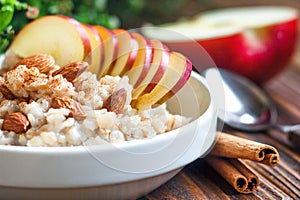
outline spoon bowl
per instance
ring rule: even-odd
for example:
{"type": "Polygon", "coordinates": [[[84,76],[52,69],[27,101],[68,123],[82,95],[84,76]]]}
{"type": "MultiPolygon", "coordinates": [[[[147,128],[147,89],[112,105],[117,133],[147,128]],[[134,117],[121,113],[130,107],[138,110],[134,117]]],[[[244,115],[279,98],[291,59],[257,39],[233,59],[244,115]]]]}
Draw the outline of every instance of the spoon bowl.
{"type": "MultiPolygon", "coordinates": [[[[218,105],[219,113],[219,117],[223,122],[232,127],[249,132],[253,132],[265,130],[272,127],[284,133],[288,140],[293,144],[300,144],[300,124],[294,125],[283,125],[277,124],[277,113],[275,104],[270,98],[258,85],[246,78],[232,72],[222,69],[210,68],[204,71],[204,75],[208,78],[219,78],[222,83],[223,97],[223,105],[218,105]]],[[[221,92],[219,87],[218,91],[214,92],[221,92]]]]}

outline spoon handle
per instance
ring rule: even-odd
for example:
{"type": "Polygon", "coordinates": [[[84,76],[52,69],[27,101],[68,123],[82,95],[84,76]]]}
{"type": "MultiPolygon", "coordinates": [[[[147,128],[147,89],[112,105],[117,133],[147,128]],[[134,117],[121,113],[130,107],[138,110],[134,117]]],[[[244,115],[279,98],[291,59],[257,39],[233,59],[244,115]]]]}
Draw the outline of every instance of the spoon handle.
{"type": "Polygon", "coordinates": [[[275,125],[279,130],[285,133],[295,132],[300,131],[300,124],[292,125],[277,125],[279,124],[275,125]]]}
{"type": "Polygon", "coordinates": [[[292,125],[284,125],[274,124],[273,127],[280,131],[284,133],[287,138],[288,142],[292,144],[294,147],[299,148],[300,148],[300,124],[292,125]]]}

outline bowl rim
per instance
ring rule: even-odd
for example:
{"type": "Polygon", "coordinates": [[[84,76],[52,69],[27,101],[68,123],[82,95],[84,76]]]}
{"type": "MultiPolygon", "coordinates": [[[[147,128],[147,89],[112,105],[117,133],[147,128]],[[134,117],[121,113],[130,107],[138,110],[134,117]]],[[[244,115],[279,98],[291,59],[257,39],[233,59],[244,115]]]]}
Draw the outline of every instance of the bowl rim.
{"type": "Polygon", "coordinates": [[[215,143],[216,138],[217,118],[217,114],[216,109],[211,91],[205,78],[196,72],[192,72],[192,76],[195,84],[203,86],[209,99],[205,100],[207,104],[202,114],[195,116],[191,122],[177,129],[153,137],[148,139],[143,139],[113,143],[107,143],[107,145],[92,145],[92,149],[87,149],[91,146],[51,147],[40,147],[10,146],[0,145],[0,157],[3,156],[3,161],[0,165],[3,171],[0,176],[0,186],[15,188],[56,188],[60,189],[67,188],[101,187],[107,185],[113,185],[132,181],[139,180],[164,174],[176,169],[181,169],[188,164],[199,158],[205,157],[215,143]],[[171,148],[178,144],[182,146],[170,155],[168,159],[164,159],[161,155],[167,155],[171,148]],[[134,167],[129,161],[136,158],[139,163],[134,167]],[[106,159],[111,159],[115,155],[116,161],[106,163],[106,159]],[[145,170],[143,161],[150,164],[145,170]],[[118,147],[124,153],[119,155],[118,147]],[[45,171],[54,175],[48,177],[45,171]],[[121,155],[127,155],[131,157],[124,157],[121,155]],[[144,158],[144,154],[149,155],[144,158]],[[24,167],[19,168],[20,164],[24,167]],[[15,174],[11,175],[12,170],[15,174]],[[135,154],[141,154],[132,157],[135,154]],[[158,157],[160,161],[156,162],[158,157]],[[17,181],[15,177],[19,177],[17,181]]]}

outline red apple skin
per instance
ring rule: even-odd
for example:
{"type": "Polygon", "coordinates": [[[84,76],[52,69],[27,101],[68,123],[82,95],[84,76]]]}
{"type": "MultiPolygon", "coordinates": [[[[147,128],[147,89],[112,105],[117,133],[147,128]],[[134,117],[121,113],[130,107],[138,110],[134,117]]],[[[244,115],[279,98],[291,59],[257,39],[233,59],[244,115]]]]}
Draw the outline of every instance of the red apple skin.
{"type": "Polygon", "coordinates": [[[169,63],[169,56],[170,52],[168,47],[167,46],[163,44],[162,47],[163,52],[161,62],[158,68],[156,73],[151,82],[145,89],[143,93],[149,93],[156,85],[161,79],[163,76],[169,63]]]}
{"type": "Polygon", "coordinates": [[[27,57],[36,54],[40,53],[44,53],[51,54],[55,59],[57,65],[62,66],[71,62],[80,61],[84,60],[86,56],[90,54],[91,50],[91,43],[88,34],[84,28],[79,22],[72,18],[66,16],[60,15],[52,15],[48,16],[45,16],[35,20],[25,26],[16,36],[12,42],[8,50],[12,52],[21,57],[27,57]],[[67,36],[72,38],[73,33],[68,32],[64,34],[64,30],[62,30],[61,24],[68,24],[68,31],[71,26],[74,33],[79,40],[77,41],[73,41],[74,37],[69,40],[77,43],[76,45],[68,44],[71,46],[70,49],[64,49],[68,47],[51,42],[56,39],[56,35],[65,34],[61,38],[57,38],[58,41],[63,40],[61,41],[67,40],[67,36]],[[34,41],[36,34],[40,34],[38,39],[34,41]],[[46,30],[50,32],[45,32],[43,26],[48,26],[46,30]],[[64,55],[63,51],[64,52],[71,55],[69,56],[64,55]],[[31,40],[31,45],[27,45],[29,40],[31,40]],[[51,31],[53,31],[53,35],[51,35],[51,31]],[[48,27],[52,27],[53,26],[52,30],[48,27]],[[34,34],[29,32],[34,31],[34,34]],[[47,44],[47,47],[42,46],[47,44]]]}
{"type": "Polygon", "coordinates": [[[88,68],[88,70],[92,72],[93,73],[97,74],[99,68],[103,62],[104,55],[103,54],[103,47],[101,39],[98,33],[91,25],[87,24],[81,24],[85,29],[89,36],[90,42],[91,42],[92,50],[90,54],[86,56],[85,61],[86,61],[90,64],[88,68]]]}
{"type": "Polygon", "coordinates": [[[102,40],[102,46],[104,54],[103,61],[101,65],[97,74],[98,79],[99,78],[103,76],[107,75],[110,69],[111,65],[116,58],[117,57],[118,47],[118,42],[114,33],[110,30],[104,27],[97,25],[93,25],[93,27],[98,33],[102,40]]]}
{"type": "Polygon", "coordinates": [[[186,57],[181,54],[177,52],[170,52],[169,63],[165,72],[161,79],[150,92],[142,95],[138,96],[138,98],[132,100],[131,105],[133,107],[140,111],[150,109],[152,105],[159,103],[163,103],[176,93],[186,82],[189,78],[192,70],[192,65],[190,61],[186,57]]]}
{"type": "Polygon", "coordinates": [[[147,39],[138,33],[132,33],[132,36],[138,41],[138,45],[137,54],[133,64],[129,71],[127,73],[131,84],[133,85],[133,88],[135,88],[142,82],[146,75],[150,67],[153,57],[153,48],[151,42],[147,39]]]}
{"type": "Polygon", "coordinates": [[[103,38],[96,29],[95,26],[87,24],[88,28],[92,31],[95,36],[95,37],[99,44],[99,48],[98,46],[100,53],[100,62],[98,68],[99,69],[93,69],[93,71],[96,75],[98,72],[98,71],[103,64],[104,62],[104,55],[105,57],[104,51],[103,38]]]}
{"type": "Polygon", "coordinates": [[[122,76],[130,70],[134,63],[137,57],[138,53],[138,43],[136,39],[131,35],[133,34],[130,34],[131,38],[131,51],[126,64],[124,69],[120,75],[122,76]]]}
{"type": "MultiPolygon", "coordinates": [[[[145,42],[145,60],[143,68],[141,73],[137,81],[134,85],[134,88],[136,88],[142,81],[145,77],[147,73],[149,70],[153,57],[153,48],[151,43],[149,39],[144,38],[145,42]]],[[[134,36],[135,38],[137,34],[135,34],[134,36]]],[[[144,36],[139,35],[142,37],[144,36]]]]}
{"type": "MultiPolygon", "coordinates": [[[[113,56],[112,59],[113,59],[111,63],[110,67],[113,67],[112,63],[116,60],[118,55],[119,49],[119,44],[118,44],[119,42],[115,34],[112,30],[109,30],[111,34],[114,46],[113,56]]],[[[108,70],[110,70],[109,68],[108,70]]]]}
{"type": "Polygon", "coordinates": [[[150,68],[148,72],[143,80],[137,87],[133,89],[132,94],[132,99],[137,99],[138,97],[151,92],[153,89],[158,83],[162,78],[169,64],[170,54],[169,50],[166,45],[165,45],[161,42],[157,40],[151,40],[150,42],[152,43],[153,51],[152,64],[151,62],[150,68]]]}
{"type": "Polygon", "coordinates": [[[102,38],[99,34],[97,30],[91,25],[88,26],[94,34],[95,35],[97,42],[98,40],[99,46],[98,46],[100,53],[100,57],[99,68],[103,65],[104,61],[104,47],[102,38]]]}
{"type": "MultiPolygon", "coordinates": [[[[286,67],[295,49],[297,38],[298,20],[295,18],[282,23],[254,30],[257,35],[258,39],[255,45],[249,40],[245,32],[229,35],[222,37],[200,40],[196,41],[205,49],[212,59],[217,67],[223,68],[240,74],[252,80],[258,84],[263,84],[276,76],[286,67]]],[[[205,58],[201,55],[195,56],[195,51],[193,51],[188,47],[193,46],[190,42],[165,42],[171,50],[181,52],[191,59],[199,72],[209,67],[212,67],[209,58],[205,58]]]]}
{"type": "Polygon", "coordinates": [[[67,16],[61,15],[56,15],[59,17],[63,18],[67,20],[75,26],[77,30],[80,34],[81,35],[81,39],[85,47],[84,49],[84,53],[85,57],[91,53],[92,49],[91,42],[90,42],[88,34],[84,28],[80,23],[81,22],[79,22],[73,18],[67,16]]]}
{"type": "Polygon", "coordinates": [[[99,44],[99,46],[102,42],[102,40],[100,36],[93,26],[88,24],[83,24],[85,25],[92,31],[96,39],[99,44]]]}
{"type": "Polygon", "coordinates": [[[186,83],[189,79],[193,68],[192,62],[187,58],[186,59],[186,67],[184,73],[183,73],[178,81],[171,90],[160,99],[160,100],[156,103],[161,104],[165,102],[177,93],[186,83]]]}
{"type": "Polygon", "coordinates": [[[286,67],[294,51],[297,38],[297,20],[293,20],[288,22],[278,25],[271,26],[264,29],[258,30],[261,37],[264,38],[259,46],[253,46],[245,40],[243,35],[239,35],[239,40],[236,45],[238,50],[240,48],[239,54],[240,53],[239,59],[235,59],[232,66],[227,65],[223,65],[218,61],[217,56],[212,55],[213,59],[216,57],[215,61],[216,61],[217,66],[221,66],[222,68],[229,69],[245,76],[260,84],[274,77],[286,67]]]}
{"type": "Polygon", "coordinates": [[[136,40],[132,35],[132,34],[127,31],[123,29],[115,29],[111,31],[115,34],[115,35],[118,41],[118,50],[117,55],[109,70],[108,74],[114,76],[119,75],[117,76],[122,76],[127,72],[128,72],[133,65],[134,62],[137,56],[138,48],[138,44],[136,40]]]}

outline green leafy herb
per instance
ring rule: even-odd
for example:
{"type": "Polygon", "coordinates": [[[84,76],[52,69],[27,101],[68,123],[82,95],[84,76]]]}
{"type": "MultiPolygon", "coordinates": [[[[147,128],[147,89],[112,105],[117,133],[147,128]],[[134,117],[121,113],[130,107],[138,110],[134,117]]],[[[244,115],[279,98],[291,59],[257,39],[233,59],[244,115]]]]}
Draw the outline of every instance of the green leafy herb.
{"type": "Polygon", "coordinates": [[[0,27],[0,53],[3,53],[9,44],[14,34],[14,30],[13,29],[11,23],[12,22],[15,10],[21,10],[30,8],[30,6],[28,6],[28,4],[20,2],[16,0],[0,0],[0,20],[1,18],[0,27]]]}
{"type": "Polygon", "coordinates": [[[100,25],[112,29],[120,27],[129,29],[138,27],[146,22],[157,24],[174,20],[182,14],[180,11],[184,5],[190,2],[210,2],[207,0],[168,0],[164,1],[150,0],[19,0],[0,0],[0,54],[3,53],[13,38],[14,34],[18,33],[21,29],[35,17],[41,17],[47,15],[53,15],[58,14],[70,16],[83,23],[94,25],[100,25]]]}

